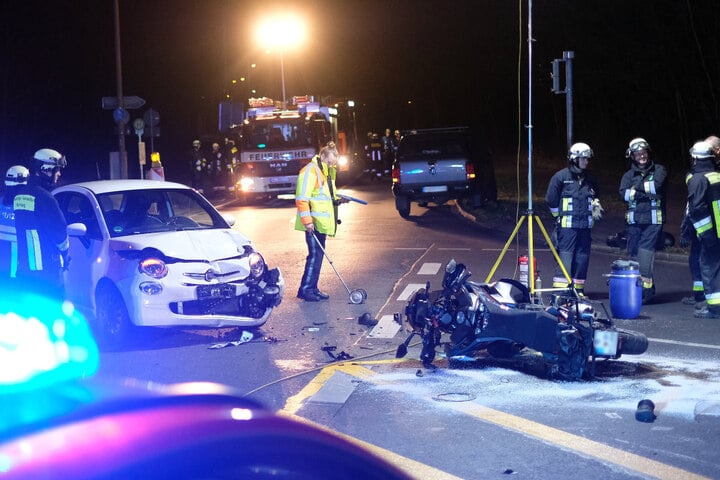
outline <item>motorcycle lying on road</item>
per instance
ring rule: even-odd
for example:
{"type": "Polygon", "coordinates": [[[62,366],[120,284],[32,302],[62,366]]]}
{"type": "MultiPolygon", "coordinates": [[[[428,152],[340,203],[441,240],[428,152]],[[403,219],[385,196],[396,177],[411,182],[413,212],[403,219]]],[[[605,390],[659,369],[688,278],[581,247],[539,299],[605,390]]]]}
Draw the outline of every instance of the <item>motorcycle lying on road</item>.
{"type": "Polygon", "coordinates": [[[611,319],[594,307],[592,302],[580,296],[572,289],[553,293],[549,305],[531,301],[529,289],[514,279],[502,279],[492,283],[479,283],[469,280],[471,274],[465,265],[452,259],[446,266],[441,290],[431,291],[429,282],[411,296],[405,309],[406,320],[412,329],[412,334],[398,347],[396,358],[405,357],[411,339],[418,334],[422,339],[421,359],[425,368],[436,368],[433,364],[438,346],[443,345],[446,358],[471,357],[484,353],[498,359],[509,359],[531,350],[542,359],[546,375],[552,379],[570,381],[593,378],[597,359],[618,359],[622,354],[639,355],[648,349],[648,339],[644,334],[615,327],[611,319]],[[449,334],[449,342],[441,342],[443,334],[449,334]]]}

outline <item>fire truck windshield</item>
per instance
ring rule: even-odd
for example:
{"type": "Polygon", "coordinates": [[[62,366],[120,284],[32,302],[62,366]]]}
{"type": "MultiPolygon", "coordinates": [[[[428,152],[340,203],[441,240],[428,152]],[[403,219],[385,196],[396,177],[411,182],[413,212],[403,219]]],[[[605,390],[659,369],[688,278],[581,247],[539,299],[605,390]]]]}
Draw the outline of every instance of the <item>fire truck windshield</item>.
{"type": "Polygon", "coordinates": [[[245,126],[243,134],[243,144],[245,150],[300,148],[308,147],[313,144],[312,133],[306,120],[302,118],[274,118],[270,119],[256,119],[245,126]]]}

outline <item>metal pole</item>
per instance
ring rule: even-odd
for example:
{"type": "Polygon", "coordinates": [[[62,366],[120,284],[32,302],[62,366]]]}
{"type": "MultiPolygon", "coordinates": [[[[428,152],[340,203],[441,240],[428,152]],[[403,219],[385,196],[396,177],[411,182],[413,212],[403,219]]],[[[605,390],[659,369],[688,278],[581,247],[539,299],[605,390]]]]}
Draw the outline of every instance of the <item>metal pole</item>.
{"type": "Polygon", "coordinates": [[[574,57],[574,51],[563,51],[563,57],[565,61],[566,73],[566,105],[567,127],[567,144],[568,150],[573,143],[573,109],[572,86],[572,60],[574,57]]]}
{"type": "Polygon", "coordinates": [[[281,70],[282,84],[283,106],[283,110],[285,110],[287,105],[286,102],[285,78],[284,69],[283,50],[280,51],[281,70]]]}
{"type": "Polygon", "coordinates": [[[527,127],[528,131],[528,213],[532,213],[533,208],[532,201],[532,127],[532,45],[532,0],[528,0],[528,123],[527,127]]]}
{"type": "Polygon", "coordinates": [[[528,126],[527,124],[528,132],[528,214],[529,218],[528,225],[528,241],[529,263],[528,269],[529,287],[531,294],[534,294],[535,273],[534,268],[535,262],[534,255],[533,232],[533,206],[532,173],[532,70],[532,0],[528,0],[528,126]]]}
{"type": "MultiPolygon", "coordinates": [[[[118,108],[124,109],[124,101],[122,87],[122,68],[121,55],[120,32],[119,7],[119,0],[114,0],[115,39],[116,79],[118,103],[118,108]]],[[[128,178],[127,152],[125,142],[125,122],[121,120],[118,124],[118,140],[121,169],[122,178],[128,178]]]]}

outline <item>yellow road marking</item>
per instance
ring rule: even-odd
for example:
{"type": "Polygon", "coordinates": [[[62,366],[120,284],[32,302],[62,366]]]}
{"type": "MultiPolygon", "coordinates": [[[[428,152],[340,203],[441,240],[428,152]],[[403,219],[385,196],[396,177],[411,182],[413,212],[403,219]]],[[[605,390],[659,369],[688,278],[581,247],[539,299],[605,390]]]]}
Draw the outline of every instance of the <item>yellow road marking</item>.
{"type": "MultiPolygon", "coordinates": [[[[565,450],[576,452],[583,456],[599,459],[661,480],[674,480],[680,478],[687,480],[709,480],[709,478],[616,448],[517,416],[472,403],[456,402],[448,402],[447,407],[482,420],[538,439],[548,444],[553,445],[565,450]]],[[[288,399],[282,412],[297,417],[296,413],[302,406],[305,400],[315,394],[334,373],[338,371],[372,382],[376,372],[362,366],[403,362],[402,358],[390,360],[354,362],[334,364],[324,369],[297,394],[288,399]]],[[[440,479],[450,479],[457,478],[421,463],[340,433],[340,435],[367,448],[417,478],[440,479]],[[422,473],[418,470],[421,466],[432,470],[422,473]]]]}

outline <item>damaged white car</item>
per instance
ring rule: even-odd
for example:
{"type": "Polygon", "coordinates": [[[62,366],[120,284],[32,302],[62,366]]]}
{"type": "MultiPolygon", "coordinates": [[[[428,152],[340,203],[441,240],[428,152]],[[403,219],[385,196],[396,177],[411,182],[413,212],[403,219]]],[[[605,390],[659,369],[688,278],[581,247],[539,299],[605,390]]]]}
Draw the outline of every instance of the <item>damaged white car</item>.
{"type": "Polygon", "coordinates": [[[194,190],[181,184],[148,180],[111,180],[78,183],[57,188],[53,192],[66,218],[70,240],[70,263],[65,275],[67,297],[89,320],[101,345],[109,349],[121,345],[133,326],[259,327],[265,323],[273,310],[281,301],[285,282],[278,268],[270,269],[247,237],[232,228],[235,220],[229,215],[221,215],[207,200],[194,190]]]}

